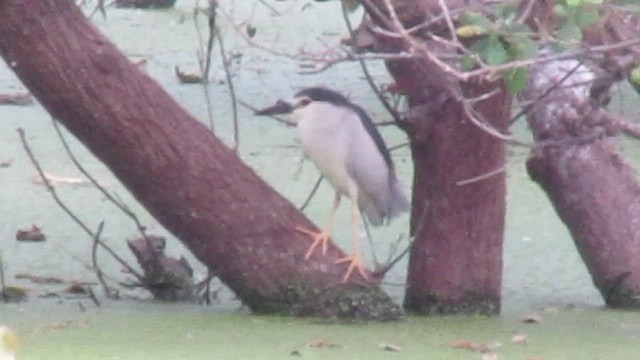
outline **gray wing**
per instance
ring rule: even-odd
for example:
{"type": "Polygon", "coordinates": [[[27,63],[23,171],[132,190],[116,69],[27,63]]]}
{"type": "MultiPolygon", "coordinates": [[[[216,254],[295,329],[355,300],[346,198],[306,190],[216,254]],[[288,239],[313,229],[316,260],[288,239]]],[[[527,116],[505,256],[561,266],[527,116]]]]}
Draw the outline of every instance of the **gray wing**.
{"type": "Polygon", "coordinates": [[[387,153],[380,150],[380,143],[384,144],[381,140],[377,141],[360,121],[354,117],[345,119],[351,127],[351,141],[349,147],[347,166],[349,174],[358,186],[358,204],[360,208],[374,225],[379,225],[388,217],[392,215],[392,201],[395,195],[395,186],[391,185],[396,181],[394,172],[387,153]]]}

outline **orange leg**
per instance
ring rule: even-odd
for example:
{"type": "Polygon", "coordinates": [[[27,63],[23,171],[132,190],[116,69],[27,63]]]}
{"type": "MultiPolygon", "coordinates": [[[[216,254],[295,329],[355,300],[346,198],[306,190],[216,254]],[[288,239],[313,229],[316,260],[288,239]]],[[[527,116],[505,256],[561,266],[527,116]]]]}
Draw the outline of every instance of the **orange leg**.
{"type": "Polygon", "coordinates": [[[368,278],[364,264],[360,247],[360,224],[361,215],[358,206],[357,190],[352,190],[351,193],[352,207],[351,211],[352,223],[352,234],[354,249],[353,255],[342,258],[336,261],[336,263],[349,263],[349,266],[343,278],[343,282],[347,281],[354,270],[357,270],[360,275],[365,279],[369,279],[368,278]]]}
{"type": "Polygon", "coordinates": [[[340,194],[336,191],[333,204],[329,218],[325,227],[319,232],[300,227],[296,227],[296,230],[300,232],[308,235],[313,238],[313,242],[307,251],[305,255],[305,260],[309,259],[318,245],[322,244],[322,255],[326,254],[328,247],[328,243],[331,236],[331,229],[332,231],[336,211],[339,206],[341,198],[340,194]]]}

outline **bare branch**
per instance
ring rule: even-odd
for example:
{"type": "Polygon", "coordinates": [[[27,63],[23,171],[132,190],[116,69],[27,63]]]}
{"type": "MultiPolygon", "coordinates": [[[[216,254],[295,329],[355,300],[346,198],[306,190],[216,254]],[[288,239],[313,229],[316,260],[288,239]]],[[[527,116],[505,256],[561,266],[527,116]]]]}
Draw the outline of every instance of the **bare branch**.
{"type": "Polygon", "coordinates": [[[59,138],[67,154],[76,167],[103,195],[121,211],[130,218],[131,218],[142,237],[146,239],[147,238],[146,231],[146,227],[141,222],[135,213],[128,208],[123,202],[117,199],[102,186],[82,165],[71,150],[59,126],[58,121],[54,118],[52,118],[52,122],[59,138]]]}
{"type": "Polygon", "coordinates": [[[640,139],[640,125],[638,122],[627,119],[620,115],[617,115],[606,112],[602,112],[598,115],[600,115],[603,121],[607,122],[609,126],[617,130],[621,131],[627,135],[635,138],[640,139]]]}
{"type": "MultiPolygon", "coordinates": [[[[107,284],[104,278],[103,273],[98,263],[98,258],[97,254],[98,246],[100,241],[100,237],[104,227],[104,221],[101,221],[93,239],[92,252],[92,260],[93,268],[96,273],[96,276],[103,289],[103,290],[108,298],[113,299],[118,298],[115,294],[107,284]]],[[[94,295],[93,297],[95,303],[99,304],[94,295]]]]}
{"type": "Polygon", "coordinates": [[[312,199],[319,188],[320,184],[322,183],[323,177],[321,174],[318,179],[315,183],[314,186],[309,194],[303,203],[299,208],[300,212],[304,211],[309,204],[312,199]]]}
{"type": "Polygon", "coordinates": [[[227,85],[229,89],[231,103],[232,109],[233,123],[234,145],[234,150],[237,154],[239,146],[239,135],[238,114],[237,103],[235,89],[230,69],[231,58],[226,57],[223,38],[219,36],[218,42],[221,56],[222,60],[222,63],[225,74],[227,85]]]}
{"type": "Polygon", "coordinates": [[[209,130],[214,133],[214,125],[212,105],[209,94],[209,75],[213,42],[216,35],[215,30],[215,7],[210,7],[207,15],[209,32],[208,35],[206,54],[203,59],[201,52],[203,41],[198,21],[198,17],[200,10],[198,7],[198,3],[197,1],[194,8],[193,17],[194,24],[198,38],[198,58],[202,82],[201,83],[203,87],[207,109],[209,124],[209,130]]]}
{"type": "Polygon", "coordinates": [[[140,281],[143,277],[133,268],[108,246],[102,241],[96,238],[92,230],[73,213],[62,201],[57,194],[54,187],[51,184],[46,177],[40,165],[27,142],[24,130],[21,128],[17,128],[23,147],[25,150],[32,163],[41,177],[46,187],[52,195],[55,201],[65,212],[70,217],[93,239],[115,259],[133,275],[140,281]]]}
{"type": "MultiPolygon", "coordinates": [[[[400,117],[398,114],[397,109],[394,109],[384,96],[382,92],[378,86],[374,82],[371,75],[365,62],[362,58],[358,57],[358,61],[364,74],[367,81],[374,92],[389,114],[394,120],[395,124],[400,121],[400,117]]],[[[342,14],[350,36],[351,42],[355,47],[356,43],[354,31],[348,13],[345,1],[341,1],[342,7],[342,14]]]]}
{"type": "Polygon", "coordinates": [[[456,182],[456,186],[463,186],[478,182],[492,177],[502,173],[506,172],[506,168],[502,165],[500,168],[493,170],[475,177],[463,180],[456,182]]]}

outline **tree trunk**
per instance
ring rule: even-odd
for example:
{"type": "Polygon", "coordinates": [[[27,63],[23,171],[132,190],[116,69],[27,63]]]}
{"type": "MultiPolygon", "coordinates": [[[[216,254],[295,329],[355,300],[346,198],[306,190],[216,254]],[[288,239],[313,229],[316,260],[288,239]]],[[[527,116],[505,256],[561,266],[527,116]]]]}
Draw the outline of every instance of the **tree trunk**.
{"type": "Polygon", "coordinates": [[[332,244],[325,256],[315,256],[306,262],[303,257],[311,239],[293,230],[295,226],[314,227],[298,210],[259,178],[201,124],[187,113],[156,83],[119,53],[115,46],[98,32],[71,0],[5,0],[0,3],[0,54],[51,115],[58,119],[113,171],[118,178],[150,212],[156,219],[185,243],[193,253],[236,293],[241,300],[255,311],[288,313],[297,315],[336,316],[356,318],[395,319],[399,316],[397,306],[371,281],[364,281],[355,275],[348,283],[340,283],[347,265],[336,265],[335,261],[345,255],[332,244]]]}
{"type": "MultiPolygon", "coordinates": [[[[413,188],[412,233],[415,237],[410,257],[408,284],[404,305],[408,310],[420,313],[499,313],[502,275],[502,249],[504,225],[506,184],[504,170],[506,153],[503,141],[491,136],[470,122],[460,101],[454,97],[457,90],[466,98],[472,98],[497,89],[497,93],[489,98],[472,105],[482,118],[494,128],[504,132],[508,128],[511,98],[502,83],[459,83],[426,55],[419,58],[387,61],[387,65],[395,80],[396,88],[407,96],[409,106],[408,115],[401,125],[409,136],[415,168],[413,188]],[[490,174],[493,175],[462,185],[458,182],[490,174]]],[[[424,21],[426,12],[434,17],[442,11],[437,0],[395,0],[393,4],[404,27],[408,28],[424,21]]],[[[439,44],[422,39],[413,41],[426,41],[421,45],[412,44],[409,40],[378,35],[377,51],[405,51],[417,54],[421,51],[446,52],[439,44]]],[[[386,13],[385,5],[379,5],[377,10],[369,8],[368,12],[378,25],[389,29],[388,21],[375,14],[386,13]]],[[[449,28],[441,23],[436,23],[429,31],[448,38],[449,28]]],[[[465,6],[463,1],[450,1],[448,7],[465,6]]]]}
{"type": "MultiPolygon", "coordinates": [[[[419,118],[412,119],[412,124],[418,121],[424,123],[408,132],[415,166],[411,232],[415,237],[410,258],[405,307],[409,310],[421,313],[477,313],[494,314],[499,313],[502,275],[502,247],[504,226],[506,185],[504,171],[460,186],[459,182],[504,169],[506,155],[504,143],[481,130],[467,120],[460,103],[447,99],[442,106],[428,106],[430,110],[419,118]]],[[[499,94],[477,104],[475,108],[486,119],[492,119],[491,125],[502,131],[508,127],[510,108],[510,96],[501,85],[501,90],[499,94]]],[[[491,90],[490,86],[470,86],[471,92],[468,96],[479,95],[491,90]]]]}
{"type": "Polygon", "coordinates": [[[587,67],[574,60],[564,60],[535,67],[529,98],[536,99],[546,93],[545,101],[536,101],[528,120],[537,143],[527,162],[528,173],[544,189],[560,217],[570,230],[576,245],[607,305],[613,307],[640,308],[640,220],[640,188],[633,170],[623,159],[613,138],[610,125],[601,109],[591,106],[596,102],[588,96],[593,95],[594,75],[587,67]],[[552,91],[547,89],[561,83],[560,87],[552,91]]]}

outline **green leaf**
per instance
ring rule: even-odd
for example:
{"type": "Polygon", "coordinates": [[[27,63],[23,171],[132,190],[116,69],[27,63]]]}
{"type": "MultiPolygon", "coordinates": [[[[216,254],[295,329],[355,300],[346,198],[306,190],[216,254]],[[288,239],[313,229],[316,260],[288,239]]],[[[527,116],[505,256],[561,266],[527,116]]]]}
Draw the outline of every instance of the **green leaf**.
{"type": "Polygon", "coordinates": [[[486,34],[487,33],[487,29],[486,28],[475,25],[465,25],[456,29],[456,35],[461,38],[469,38],[486,34]]]}
{"type": "Polygon", "coordinates": [[[529,77],[529,73],[527,69],[523,68],[520,68],[511,70],[506,74],[505,78],[506,84],[507,82],[507,87],[511,94],[517,94],[524,90],[528,83],[529,77]]]}
{"type": "Polygon", "coordinates": [[[505,63],[509,60],[509,55],[506,50],[504,46],[498,37],[494,35],[492,35],[480,40],[475,44],[473,48],[478,52],[483,60],[489,65],[497,65],[505,63]]]}
{"type": "Polygon", "coordinates": [[[508,21],[514,19],[518,14],[518,7],[517,3],[513,2],[512,3],[506,2],[508,3],[500,3],[496,6],[496,10],[499,18],[504,19],[508,21]]]}
{"type": "Polygon", "coordinates": [[[599,13],[595,10],[581,10],[583,11],[578,11],[574,14],[574,18],[577,25],[581,30],[586,27],[594,24],[598,22],[599,18],[599,13]]]}
{"type": "Polygon", "coordinates": [[[636,67],[636,68],[632,70],[629,76],[629,81],[636,91],[636,92],[640,93],[640,67],[636,67]]]}
{"type": "Polygon", "coordinates": [[[558,31],[558,39],[565,41],[578,41],[581,37],[581,30],[579,26],[572,19],[568,19],[562,27],[558,31]]]}
{"type": "Polygon", "coordinates": [[[468,54],[466,54],[462,59],[461,64],[463,71],[467,71],[471,70],[475,68],[477,63],[476,59],[472,56],[468,54]]]}
{"type": "Polygon", "coordinates": [[[566,0],[566,2],[567,6],[572,7],[577,7],[581,5],[582,5],[582,0],[566,0]]]}
{"type": "Polygon", "coordinates": [[[585,4],[596,5],[601,5],[603,4],[603,0],[583,0],[581,1],[585,4]]]}
{"type": "Polygon", "coordinates": [[[463,13],[461,20],[463,25],[477,26],[483,28],[488,29],[493,27],[493,22],[486,17],[486,16],[482,14],[477,12],[468,11],[463,13]]]}
{"type": "Polygon", "coordinates": [[[536,57],[538,53],[538,47],[535,41],[528,36],[524,34],[513,34],[515,35],[504,37],[508,45],[507,50],[513,59],[531,59],[536,57]]]}
{"type": "Polygon", "coordinates": [[[566,6],[562,4],[558,3],[554,6],[554,11],[557,16],[563,18],[565,18],[568,14],[568,10],[566,6]]]}

